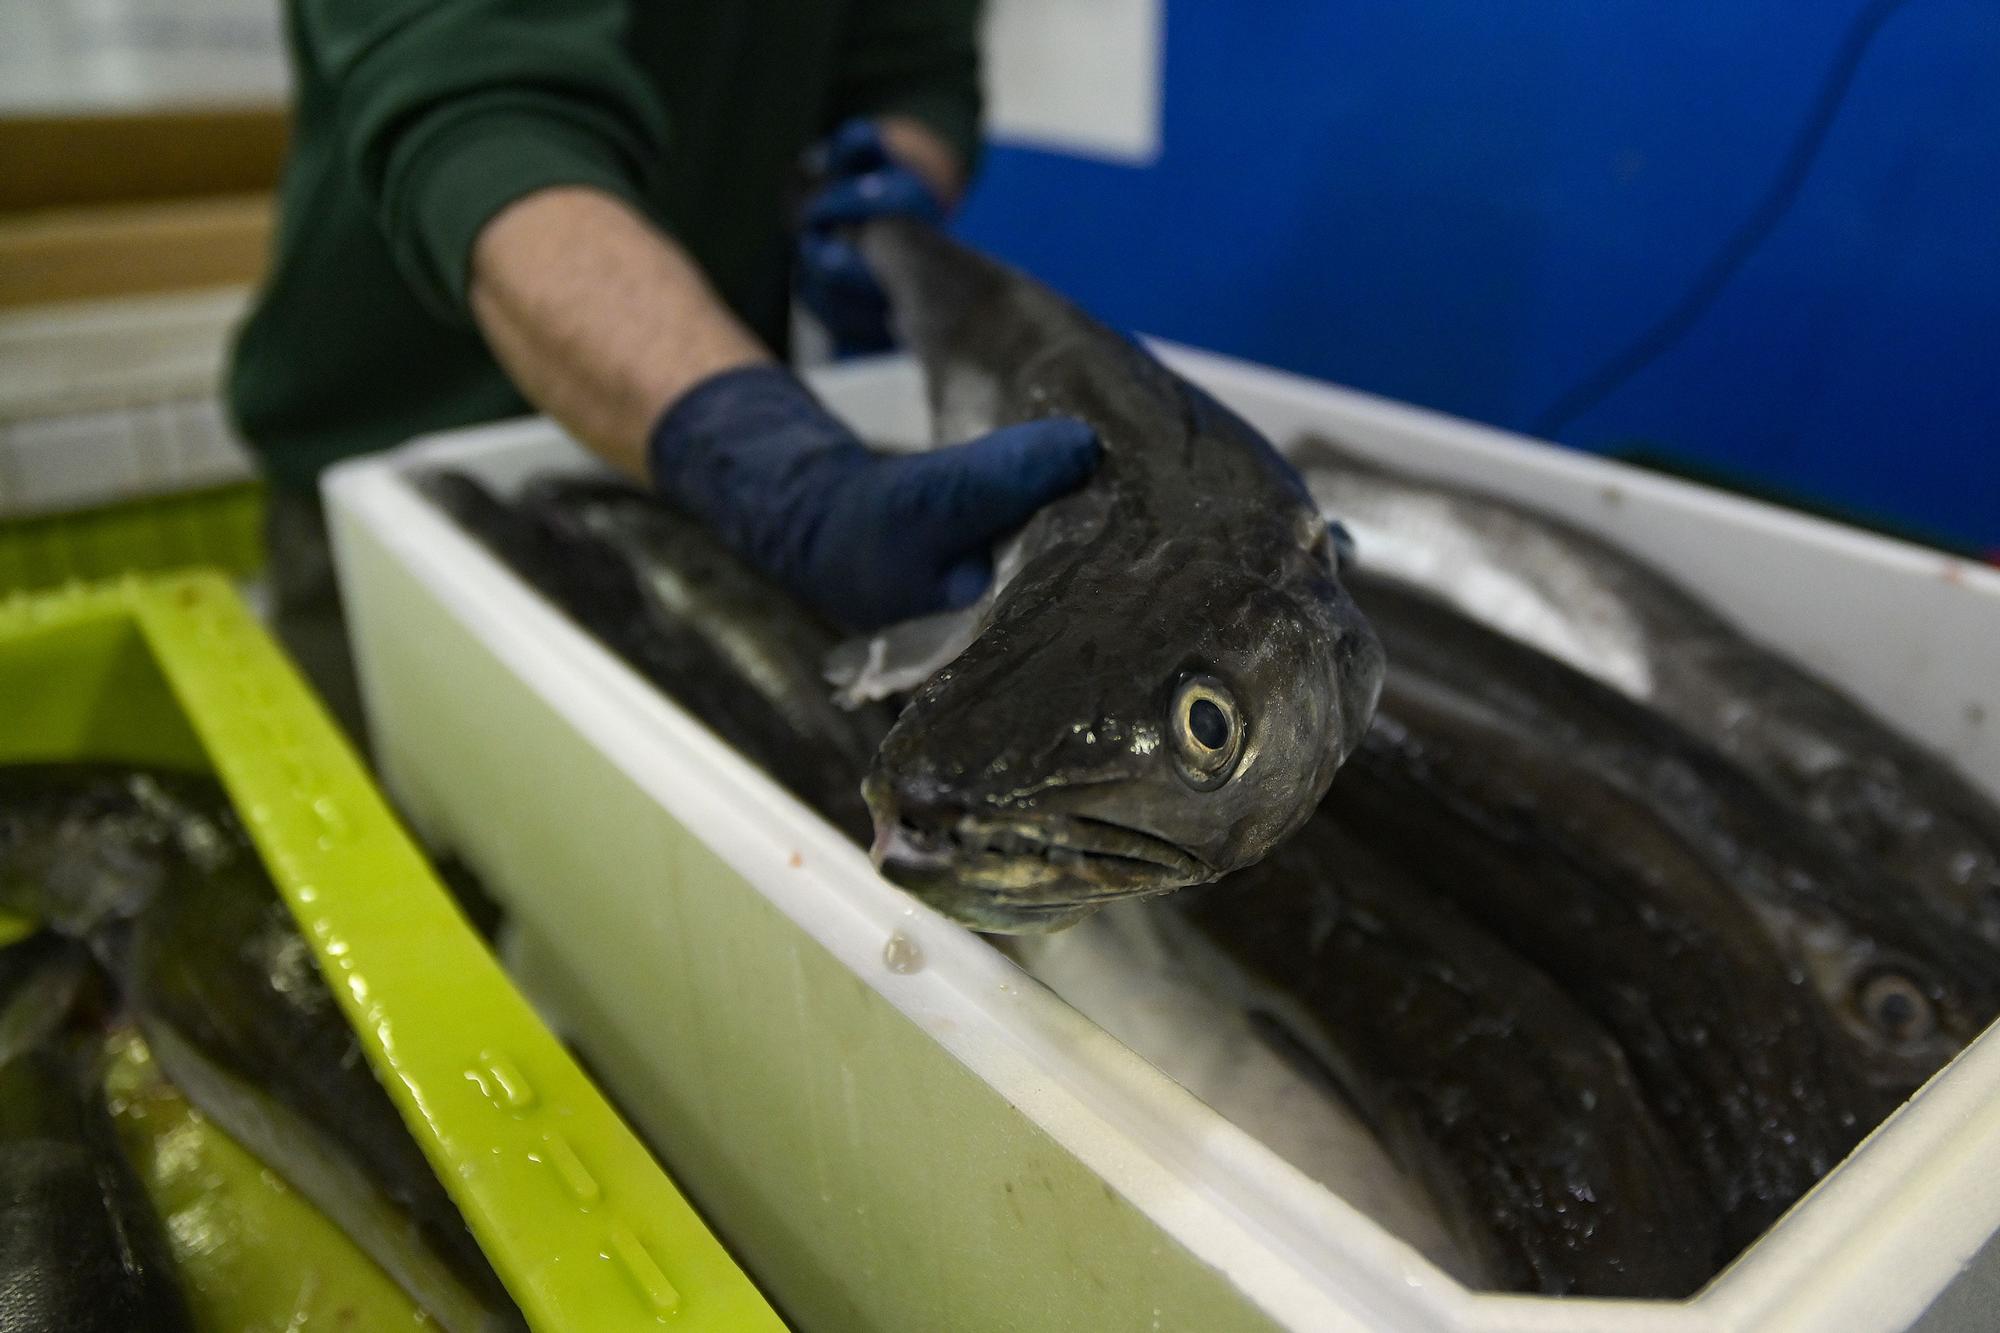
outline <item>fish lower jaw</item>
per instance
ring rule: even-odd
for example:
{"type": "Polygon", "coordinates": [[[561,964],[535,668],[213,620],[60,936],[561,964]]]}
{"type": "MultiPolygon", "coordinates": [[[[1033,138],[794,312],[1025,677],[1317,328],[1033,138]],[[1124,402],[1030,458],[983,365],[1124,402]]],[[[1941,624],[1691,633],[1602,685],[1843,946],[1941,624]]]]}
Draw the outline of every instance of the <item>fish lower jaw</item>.
{"type": "Polygon", "coordinates": [[[1040,933],[1070,926],[1109,902],[1156,895],[1214,879],[1217,874],[1202,861],[1161,838],[1110,824],[1067,816],[1033,822],[966,815],[947,827],[924,829],[894,819],[879,822],[872,856],[889,878],[941,912],[976,929],[1006,933],[1040,933]]]}

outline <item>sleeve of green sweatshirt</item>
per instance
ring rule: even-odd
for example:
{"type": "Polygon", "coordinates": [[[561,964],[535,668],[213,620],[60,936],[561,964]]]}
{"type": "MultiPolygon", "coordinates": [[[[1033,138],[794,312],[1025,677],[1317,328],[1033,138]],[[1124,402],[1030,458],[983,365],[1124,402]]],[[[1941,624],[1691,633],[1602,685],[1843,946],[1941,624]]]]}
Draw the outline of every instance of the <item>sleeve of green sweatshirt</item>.
{"type": "Polygon", "coordinates": [[[853,116],[907,115],[924,123],[954,148],[969,175],[977,164],[982,106],[978,36],[980,0],[856,0],[849,19],[836,76],[830,128],[853,116]]]}
{"type": "Polygon", "coordinates": [[[296,12],[298,48],[337,103],[342,145],[404,275],[440,315],[465,321],[471,245],[484,224],[506,204],[541,187],[572,184],[596,186],[641,207],[645,177],[664,149],[664,110],[623,47],[627,0],[304,0],[296,12]]]}

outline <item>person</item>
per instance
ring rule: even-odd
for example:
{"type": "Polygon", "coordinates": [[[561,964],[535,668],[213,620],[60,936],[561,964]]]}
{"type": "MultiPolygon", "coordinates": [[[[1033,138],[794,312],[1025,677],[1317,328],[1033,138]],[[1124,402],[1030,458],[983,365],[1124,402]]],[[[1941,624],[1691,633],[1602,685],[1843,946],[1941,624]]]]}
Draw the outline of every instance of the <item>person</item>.
{"type": "Polygon", "coordinates": [[[262,455],[268,481],[273,626],[351,729],[359,715],[315,484],[327,464],[433,431],[541,409],[608,461],[709,524],[736,551],[829,618],[857,631],[976,599],[988,582],[990,544],[1089,475],[1099,447],[1087,425],[1060,419],[1029,423],[926,454],[895,456],[869,450],[783,365],[793,287],[844,350],[887,346],[887,306],[846,230],[884,212],[941,220],[961,196],[975,165],[980,111],[975,0],[682,0],[669,4],[616,0],[390,0],[351,6],[293,0],[288,25],[297,87],[293,145],[281,184],[273,267],[234,348],[227,395],[240,432],[262,455]],[[818,189],[797,208],[801,156],[822,143],[818,189]]]}

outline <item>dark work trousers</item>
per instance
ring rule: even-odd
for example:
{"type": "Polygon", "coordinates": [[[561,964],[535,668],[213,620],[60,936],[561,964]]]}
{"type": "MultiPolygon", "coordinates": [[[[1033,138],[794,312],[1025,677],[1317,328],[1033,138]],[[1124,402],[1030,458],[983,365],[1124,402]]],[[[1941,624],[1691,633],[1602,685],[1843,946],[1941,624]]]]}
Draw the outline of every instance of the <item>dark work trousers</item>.
{"type": "Polygon", "coordinates": [[[334,572],[323,509],[317,492],[273,488],[268,496],[265,527],[271,628],[336,720],[359,749],[366,753],[365,725],[343,609],[334,572]]]}

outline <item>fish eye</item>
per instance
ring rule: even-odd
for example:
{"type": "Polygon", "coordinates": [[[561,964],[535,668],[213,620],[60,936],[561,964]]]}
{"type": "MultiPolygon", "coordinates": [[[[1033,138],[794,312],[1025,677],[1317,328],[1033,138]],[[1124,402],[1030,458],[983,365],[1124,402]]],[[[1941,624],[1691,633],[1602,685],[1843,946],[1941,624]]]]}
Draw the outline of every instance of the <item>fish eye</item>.
{"type": "Polygon", "coordinates": [[[1904,1042],[1919,1040],[1931,1034],[1936,1025],[1936,1014],[1931,999],[1913,979],[1899,972],[1877,971],[1862,979],[1855,990],[1855,1002],[1863,1019],[1871,1029],[1891,1041],[1904,1042]]]}
{"type": "Polygon", "coordinates": [[[1168,724],[1178,768],[1184,780],[1197,790],[1210,790],[1223,784],[1233,773],[1242,749],[1243,724],[1232,695],[1220,681],[1206,675],[1192,675],[1182,681],[1175,692],[1168,724]]]}

